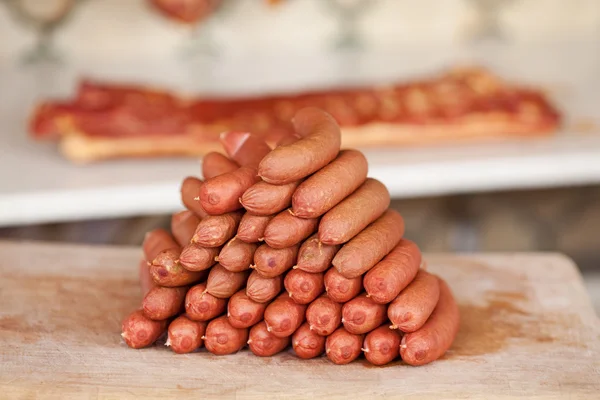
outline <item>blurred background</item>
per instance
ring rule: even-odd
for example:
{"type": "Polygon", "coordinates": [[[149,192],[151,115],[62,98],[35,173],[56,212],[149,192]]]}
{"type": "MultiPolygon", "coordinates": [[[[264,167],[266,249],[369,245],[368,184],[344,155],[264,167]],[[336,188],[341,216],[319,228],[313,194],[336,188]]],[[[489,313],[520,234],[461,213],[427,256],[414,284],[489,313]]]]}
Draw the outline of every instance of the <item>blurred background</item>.
{"type": "Polygon", "coordinates": [[[145,0],[0,0],[0,238],[139,245],[147,229],[169,226],[170,213],[182,209],[178,195],[179,183],[185,175],[199,175],[199,161],[186,159],[117,160],[88,165],[75,165],[61,156],[55,143],[35,142],[28,137],[27,122],[35,103],[43,99],[72,95],[81,77],[156,86],[179,92],[244,95],[355,85],[382,84],[426,76],[457,65],[484,65],[505,79],[537,86],[547,94],[566,120],[557,134],[527,142],[464,143],[412,148],[369,149],[370,175],[385,182],[395,198],[393,206],[405,216],[408,236],[428,252],[461,251],[560,251],[577,261],[598,310],[600,305],[600,0],[279,0],[208,0],[186,24],[145,0]]]}

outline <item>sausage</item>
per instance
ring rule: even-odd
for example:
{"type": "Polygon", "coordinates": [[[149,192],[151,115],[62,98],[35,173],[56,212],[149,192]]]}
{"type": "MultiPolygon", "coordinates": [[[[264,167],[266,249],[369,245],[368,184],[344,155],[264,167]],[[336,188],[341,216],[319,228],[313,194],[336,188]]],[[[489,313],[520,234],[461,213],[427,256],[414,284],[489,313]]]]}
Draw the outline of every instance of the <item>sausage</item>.
{"type": "Polygon", "coordinates": [[[205,218],[197,225],[197,228],[191,240],[191,242],[203,247],[220,247],[226,242],[234,236],[240,222],[242,216],[242,212],[233,212],[221,215],[212,215],[205,218]]]}
{"type": "Polygon", "coordinates": [[[338,365],[347,364],[353,361],[360,356],[364,335],[360,335],[352,334],[342,327],[340,327],[326,339],[326,354],[329,360],[338,365]]]}
{"type": "Polygon", "coordinates": [[[218,260],[221,265],[228,270],[234,272],[238,272],[248,270],[253,261],[254,254],[258,246],[253,243],[246,243],[240,240],[236,237],[234,237],[222,248],[218,256],[218,260]]]}
{"type": "Polygon", "coordinates": [[[145,297],[148,292],[153,288],[157,286],[156,285],[151,275],[148,263],[145,259],[140,259],[138,270],[139,272],[140,290],[141,288],[142,297],[145,297]]]}
{"type": "Polygon", "coordinates": [[[303,323],[294,333],[292,337],[292,347],[297,356],[302,359],[309,359],[317,357],[321,355],[325,352],[325,345],[326,337],[318,335],[310,329],[308,323],[303,323]]]}
{"type": "Polygon", "coordinates": [[[387,364],[399,357],[399,348],[401,340],[401,335],[399,331],[390,329],[386,323],[378,328],[368,333],[365,337],[362,350],[367,360],[371,363],[378,366],[387,364]]]}
{"type": "Polygon", "coordinates": [[[415,243],[406,239],[402,239],[394,249],[382,260],[366,273],[363,279],[363,285],[370,298],[376,302],[382,304],[387,304],[394,300],[398,295],[415,277],[419,269],[421,262],[421,252],[415,243]]]}
{"type": "Polygon", "coordinates": [[[224,313],[227,305],[227,300],[215,297],[206,292],[206,283],[201,283],[189,289],[185,299],[185,306],[186,314],[190,319],[198,321],[208,321],[224,313]]]}
{"type": "Polygon", "coordinates": [[[391,329],[399,329],[404,332],[413,332],[420,328],[427,320],[435,308],[440,296],[440,291],[439,280],[436,276],[420,269],[415,278],[393,301],[388,308],[388,317],[392,323],[391,329]]]}
{"type": "Polygon", "coordinates": [[[238,228],[237,237],[241,240],[248,243],[253,243],[265,240],[264,239],[264,232],[266,227],[270,221],[274,216],[258,216],[247,213],[243,215],[238,228]]]}
{"type": "Polygon", "coordinates": [[[301,181],[297,181],[281,185],[274,185],[260,180],[245,191],[240,200],[241,203],[246,210],[257,215],[270,215],[278,213],[290,207],[292,203],[292,196],[297,187],[300,185],[301,181]]]}
{"type": "Polygon", "coordinates": [[[207,180],[204,183],[200,188],[199,199],[203,209],[210,215],[220,215],[240,209],[242,206],[239,201],[244,192],[258,180],[256,173],[256,169],[252,167],[246,166],[231,172],[223,174],[207,180]]]}
{"type": "Polygon", "coordinates": [[[325,289],[329,297],[335,302],[344,303],[356,297],[362,290],[362,277],[358,277],[349,279],[344,277],[334,268],[330,268],[325,274],[324,279],[325,289]]]}
{"type": "Polygon", "coordinates": [[[364,293],[344,304],[342,308],[342,323],[347,331],[354,334],[362,334],[367,333],[381,325],[386,319],[387,305],[377,304],[364,293]]]}
{"type": "Polygon", "coordinates": [[[227,316],[231,325],[236,328],[248,328],[262,321],[267,304],[254,301],[247,296],[244,289],[242,289],[234,294],[229,300],[227,308],[227,316]]]}
{"type": "Polygon", "coordinates": [[[229,271],[219,264],[212,267],[208,275],[206,287],[206,291],[213,296],[226,299],[230,297],[245,285],[250,272],[249,271],[233,272],[229,271]]]}
{"type": "Polygon", "coordinates": [[[200,218],[198,218],[193,212],[186,210],[173,214],[171,221],[171,231],[179,246],[184,246],[189,243],[197,227],[200,222],[200,218]]]}
{"type": "Polygon", "coordinates": [[[206,322],[194,321],[190,319],[185,315],[181,315],[171,322],[168,328],[168,338],[165,345],[170,347],[173,352],[180,354],[190,353],[203,346],[202,336],[204,335],[207,324],[206,322]]]}
{"type": "Polygon", "coordinates": [[[284,285],[290,297],[296,302],[300,304],[309,304],[324,292],[324,273],[310,273],[297,269],[293,269],[287,273],[284,281],[284,285]]]}
{"type": "Polygon", "coordinates": [[[327,336],[333,333],[341,324],[342,312],[342,305],[334,301],[326,295],[322,295],[311,303],[308,307],[306,313],[306,318],[311,330],[312,330],[317,334],[323,336],[327,336]]]}
{"type": "Polygon", "coordinates": [[[316,218],[321,216],[343,200],[361,186],[367,177],[368,165],[365,156],[357,150],[342,150],[335,160],[305,180],[295,191],[292,198],[292,210],[295,215],[302,218],[316,218]]]}
{"type": "Polygon", "coordinates": [[[207,326],[205,335],[203,338],[206,349],[210,352],[216,355],[224,355],[236,353],[244,347],[248,339],[248,329],[238,329],[231,326],[226,316],[222,316],[209,322],[207,326]]]}
{"type": "Polygon", "coordinates": [[[406,334],[402,339],[400,347],[400,353],[402,358],[407,364],[416,366],[426,364],[435,360],[442,356],[449,349],[455,338],[459,328],[460,320],[459,309],[450,289],[444,281],[438,278],[440,290],[439,302],[432,314],[425,324],[418,330],[414,332],[406,334]]]}
{"type": "Polygon", "coordinates": [[[281,338],[274,335],[270,332],[267,329],[266,323],[263,321],[256,324],[250,329],[248,343],[249,347],[253,354],[263,357],[266,357],[274,355],[284,350],[290,344],[290,336],[281,338]]]}
{"type": "Polygon", "coordinates": [[[225,173],[231,172],[239,168],[239,165],[224,155],[220,153],[216,152],[209,152],[203,157],[202,162],[202,174],[205,179],[209,179],[221,175],[225,173]]]}
{"type": "Polygon", "coordinates": [[[215,257],[217,257],[221,249],[217,247],[203,247],[193,243],[184,246],[180,255],[179,260],[182,266],[189,271],[202,271],[206,270],[215,264],[215,257]]]}
{"type": "Polygon", "coordinates": [[[137,349],[152,345],[165,331],[167,327],[167,320],[157,321],[151,320],[145,316],[141,310],[136,310],[127,316],[122,323],[122,332],[121,336],[129,347],[137,349]]]}
{"type": "Polygon", "coordinates": [[[186,177],[183,181],[180,189],[181,195],[181,200],[185,207],[201,218],[208,216],[208,213],[204,209],[201,204],[199,198],[201,189],[203,185],[202,181],[194,177],[186,177]]]}
{"type": "Polygon", "coordinates": [[[265,244],[258,247],[254,255],[255,268],[264,278],[272,278],[282,274],[292,268],[296,260],[299,246],[297,245],[291,247],[280,249],[275,249],[265,244]]]}
{"type": "Polygon", "coordinates": [[[324,272],[331,266],[331,262],[341,246],[337,245],[326,245],[321,242],[318,237],[318,233],[314,235],[307,239],[301,246],[298,253],[297,266],[298,269],[311,273],[324,272]]]}
{"type": "Polygon", "coordinates": [[[246,291],[247,296],[254,301],[264,303],[268,302],[280,294],[283,284],[283,275],[281,275],[271,278],[262,277],[258,271],[253,271],[248,278],[247,282],[246,291]]]}
{"type": "Polygon", "coordinates": [[[290,298],[286,292],[280,295],[271,303],[267,307],[264,314],[264,319],[267,325],[268,330],[276,336],[279,337],[291,336],[294,332],[303,323],[307,306],[298,304],[290,298]]]}
{"type": "Polygon", "coordinates": [[[383,214],[390,204],[390,194],[386,187],[376,179],[368,178],[356,191],[326,213],[322,218],[319,225],[319,240],[324,243],[329,245],[345,243],[350,240],[383,214]]]}
{"type": "Polygon", "coordinates": [[[179,245],[167,231],[163,229],[155,229],[146,233],[142,245],[144,256],[146,261],[151,262],[162,252],[169,249],[179,249],[179,245]]]}
{"type": "Polygon", "coordinates": [[[205,271],[190,271],[186,269],[180,264],[179,259],[180,254],[178,249],[170,249],[162,252],[153,260],[150,266],[150,273],[155,283],[161,286],[170,287],[185,286],[201,280],[205,278],[207,274],[205,271]]]}
{"type": "Polygon", "coordinates": [[[172,317],[181,312],[184,308],[185,297],[189,287],[161,287],[157,286],[150,290],[144,298],[142,304],[142,309],[146,317],[155,320],[164,320],[172,317]]]}
{"type": "Polygon", "coordinates": [[[258,167],[258,172],[261,178],[266,182],[279,185],[294,182],[306,177],[321,169],[335,158],[340,150],[341,138],[340,128],[333,117],[323,111],[316,108],[310,107],[298,111],[292,121],[295,130],[302,138],[294,143],[277,147],[263,158],[258,167]]]}
{"type": "Polygon", "coordinates": [[[259,137],[246,132],[241,132],[234,131],[230,132],[226,132],[222,134],[220,140],[225,150],[231,159],[241,166],[248,166],[257,167],[265,155],[267,155],[271,150],[267,143],[259,137]]]}
{"type": "Polygon", "coordinates": [[[318,226],[319,220],[315,218],[307,219],[296,217],[289,210],[285,210],[278,214],[270,221],[265,230],[264,235],[264,239],[267,244],[274,248],[283,248],[290,247],[299,243],[315,232],[318,226]]]}
{"type": "Polygon", "coordinates": [[[338,271],[344,276],[348,278],[353,278],[361,275],[370,269],[394,248],[398,243],[404,233],[404,221],[400,214],[393,210],[389,209],[378,219],[341,248],[333,259],[332,263],[338,271]]]}

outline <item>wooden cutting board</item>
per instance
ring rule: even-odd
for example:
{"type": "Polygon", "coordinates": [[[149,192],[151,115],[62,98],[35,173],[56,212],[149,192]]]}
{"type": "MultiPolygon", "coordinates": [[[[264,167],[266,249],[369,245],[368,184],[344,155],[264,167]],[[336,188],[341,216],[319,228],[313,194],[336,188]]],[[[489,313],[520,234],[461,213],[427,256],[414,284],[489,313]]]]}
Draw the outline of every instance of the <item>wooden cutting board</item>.
{"type": "Polygon", "coordinates": [[[323,359],[300,361],[289,352],[270,358],[259,358],[245,351],[235,355],[218,357],[204,352],[178,356],[163,345],[136,351],[127,348],[120,338],[120,320],[140,303],[140,294],[136,279],[139,249],[118,247],[95,247],[49,244],[0,242],[0,398],[50,398],[215,398],[371,398],[379,396],[415,399],[442,398],[546,398],[600,398],[600,323],[593,310],[576,267],[570,260],[559,254],[455,255],[426,255],[429,269],[447,279],[461,306],[462,326],[454,347],[440,360],[424,367],[411,367],[399,363],[384,367],[372,367],[362,359],[346,366],[336,366],[323,359]]]}

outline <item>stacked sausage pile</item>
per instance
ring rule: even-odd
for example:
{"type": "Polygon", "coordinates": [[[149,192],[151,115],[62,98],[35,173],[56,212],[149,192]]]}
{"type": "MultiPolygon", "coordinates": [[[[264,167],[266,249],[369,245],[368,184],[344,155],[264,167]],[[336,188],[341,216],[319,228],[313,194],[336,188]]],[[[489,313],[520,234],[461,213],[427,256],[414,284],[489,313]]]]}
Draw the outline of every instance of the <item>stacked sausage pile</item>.
{"type": "Polygon", "coordinates": [[[247,345],[258,356],[270,356],[284,350],[290,343],[299,358],[314,358],[324,353],[336,364],[349,363],[363,353],[372,364],[383,365],[401,356],[407,364],[421,365],[439,358],[450,346],[457,332],[459,321],[458,308],[446,283],[421,268],[421,252],[414,243],[403,238],[404,224],[401,215],[389,208],[390,198],[387,189],[377,180],[367,178],[367,161],[359,151],[350,150],[340,151],[340,133],[336,122],[327,114],[317,109],[308,108],[299,112],[293,121],[298,136],[286,139],[273,150],[251,134],[234,132],[224,135],[222,141],[229,158],[214,152],[204,158],[203,169],[204,181],[187,177],[182,186],[182,199],[188,210],[172,216],[172,236],[164,230],[154,230],[147,235],[144,244],[145,259],[139,267],[144,295],[143,308],[131,314],[123,323],[123,339],[134,349],[151,345],[168,329],[167,345],[177,353],[192,352],[203,345],[213,354],[231,354],[247,345]]]}

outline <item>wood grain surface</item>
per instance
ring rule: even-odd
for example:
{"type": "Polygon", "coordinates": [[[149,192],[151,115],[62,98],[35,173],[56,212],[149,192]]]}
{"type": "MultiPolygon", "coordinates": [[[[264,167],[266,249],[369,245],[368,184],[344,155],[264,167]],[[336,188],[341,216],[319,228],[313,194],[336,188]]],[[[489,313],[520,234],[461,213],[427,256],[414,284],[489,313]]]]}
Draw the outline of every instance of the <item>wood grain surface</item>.
{"type": "Polygon", "coordinates": [[[372,367],[363,358],[347,366],[336,366],[324,359],[298,360],[290,352],[269,358],[259,358],[245,350],[233,356],[215,356],[202,352],[178,356],[161,344],[142,350],[128,349],[120,337],[120,321],[141,301],[137,280],[137,261],[141,254],[140,249],[127,247],[98,247],[33,243],[0,242],[0,398],[16,399],[43,398],[244,398],[372,398],[377,396],[414,399],[445,398],[500,399],[521,397],[559,399],[598,398],[600,391],[600,323],[593,310],[576,266],[560,254],[530,254],[426,255],[428,269],[447,279],[460,303],[462,318],[461,330],[451,350],[440,360],[424,367],[409,367],[400,362],[384,367],[372,367]]]}

